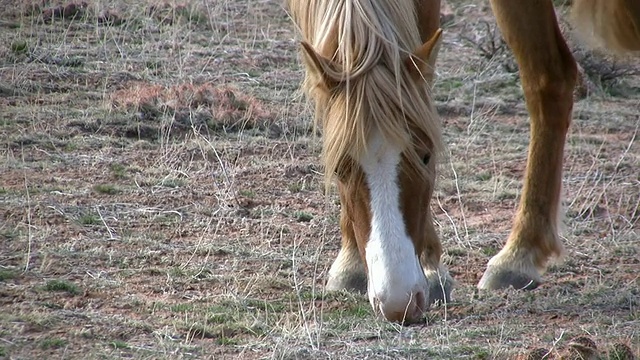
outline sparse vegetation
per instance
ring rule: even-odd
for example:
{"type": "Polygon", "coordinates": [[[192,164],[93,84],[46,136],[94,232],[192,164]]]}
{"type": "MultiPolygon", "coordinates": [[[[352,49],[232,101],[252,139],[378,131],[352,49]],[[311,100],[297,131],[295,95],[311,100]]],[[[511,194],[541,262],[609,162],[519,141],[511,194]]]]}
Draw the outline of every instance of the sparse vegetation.
{"type": "Polygon", "coordinates": [[[127,177],[127,169],[125,165],[120,163],[115,163],[110,165],[110,168],[113,175],[116,179],[126,179],[127,177]]]}
{"type": "MultiPolygon", "coordinates": [[[[617,94],[622,95],[622,91],[617,89],[624,86],[625,90],[631,90],[622,83],[625,78],[640,74],[640,69],[631,62],[627,61],[619,60],[614,57],[606,56],[593,51],[590,51],[579,47],[574,54],[577,60],[588,79],[601,88],[609,92],[617,92],[617,94]]],[[[623,94],[628,97],[631,94],[623,94]]]]}
{"type": "Polygon", "coordinates": [[[17,40],[12,43],[11,44],[11,51],[17,54],[20,54],[25,52],[28,50],[27,43],[25,40],[17,40]]]}
{"type": "Polygon", "coordinates": [[[51,349],[55,349],[64,347],[68,343],[66,340],[58,338],[49,338],[41,341],[40,346],[43,350],[51,349]]]}
{"type": "Polygon", "coordinates": [[[294,213],[294,217],[300,222],[308,222],[312,220],[313,219],[313,215],[307,212],[303,211],[298,211],[294,213]]]}
{"type": "Polygon", "coordinates": [[[111,346],[115,349],[128,349],[129,347],[129,346],[126,342],[118,340],[111,342],[111,346]]]}
{"type": "Polygon", "coordinates": [[[87,213],[89,214],[84,214],[80,216],[78,220],[80,224],[85,225],[98,225],[102,223],[102,222],[99,216],[91,213],[87,213]]]}
{"type": "Polygon", "coordinates": [[[114,195],[120,192],[120,190],[115,185],[111,184],[99,184],[94,186],[94,190],[99,193],[101,194],[114,195]]]}
{"type": "Polygon", "coordinates": [[[480,56],[486,61],[498,64],[508,73],[516,73],[518,70],[517,64],[508,46],[504,40],[498,28],[493,19],[490,21],[480,21],[473,25],[480,26],[480,30],[476,33],[472,32],[464,32],[461,38],[476,48],[480,56]],[[475,38],[468,34],[473,33],[475,38]]]}
{"type": "Polygon", "coordinates": [[[20,235],[20,231],[19,231],[16,229],[3,229],[5,230],[0,230],[0,237],[1,237],[7,240],[12,240],[18,238],[20,235]]]}
{"type": "Polygon", "coordinates": [[[289,185],[288,188],[290,192],[295,193],[301,192],[303,188],[303,185],[299,182],[294,182],[289,185]]]}
{"type": "Polygon", "coordinates": [[[176,312],[180,313],[189,312],[193,311],[194,307],[194,305],[193,304],[185,303],[184,304],[180,304],[172,305],[170,308],[172,312],[176,312]]]}
{"type": "MultiPolygon", "coordinates": [[[[564,22],[565,36],[567,36],[575,58],[579,65],[583,75],[587,77],[581,81],[587,81],[596,85],[600,88],[610,91],[620,87],[621,79],[640,74],[640,71],[634,62],[621,60],[613,56],[608,56],[599,51],[590,49],[572,39],[570,24],[564,22]]],[[[482,21],[472,24],[475,28],[462,34],[461,38],[475,48],[481,57],[489,64],[499,64],[506,73],[516,73],[518,69],[514,57],[495,23],[494,18],[489,21],[482,21]]]]}
{"type": "Polygon", "coordinates": [[[68,293],[72,295],[77,295],[81,292],[77,285],[65,280],[49,280],[43,288],[48,291],[60,292],[64,292],[68,293]]]}
{"type": "Polygon", "coordinates": [[[185,186],[188,182],[186,180],[181,178],[176,178],[168,177],[161,180],[161,186],[169,188],[177,188],[185,186]]]}
{"type": "Polygon", "coordinates": [[[1,282],[13,279],[17,277],[17,272],[12,270],[0,269],[0,282],[1,282]]]}
{"type": "MultiPolygon", "coordinates": [[[[486,0],[454,0],[438,62],[434,94],[448,148],[441,158],[432,212],[444,247],[444,260],[456,280],[452,302],[428,310],[424,324],[403,327],[380,320],[364,294],[324,291],[323,284],[340,245],[338,192],[323,193],[320,141],[314,132],[312,110],[298,90],[302,76],[296,32],[279,1],[85,1],[5,3],[0,9],[0,272],[0,357],[27,359],[141,358],[416,359],[459,359],[568,358],[577,349],[590,350],[575,339],[590,338],[597,346],[596,359],[622,359],[627,350],[640,356],[638,272],[639,184],[638,112],[640,75],[633,66],[594,82],[607,88],[607,95],[576,102],[574,119],[566,147],[564,189],[566,260],[550,269],[539,289],[524,293],[510,289],[492,294],[475,289],[488,259],[498,251],[507,238],[521,189],[530,126],[510,54],[496,31],[486,0]]],[[[610,70],[608,65],[588,76],[594,79],[610,70]]]]}
{"type": "Polygon", "coordinates": [[[251,190],[239,190],[238,193],[241,196],[248,198],[254,198],[256,195],[255,191],[251,190]]]}

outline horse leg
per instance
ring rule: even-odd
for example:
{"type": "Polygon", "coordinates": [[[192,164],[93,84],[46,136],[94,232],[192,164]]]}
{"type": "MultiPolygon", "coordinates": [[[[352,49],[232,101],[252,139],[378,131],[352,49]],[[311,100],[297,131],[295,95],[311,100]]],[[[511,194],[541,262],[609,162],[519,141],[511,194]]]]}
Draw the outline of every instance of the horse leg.
{"type": "Polygon", "coordinates": [[[429,225],[434,223],[429,213],[427,219],[428,224],[425,228],[425,247],[422,251],[420,257],[421,264],[429,285],[429,304],[441,302],[445,303],[450,301],[450,295],[454,285],[454,281],[447,269],[441,262],[442,247],[437,234],[433,226],[429,225]]]}
{"type": "Polygon", "coordinates": [[[505,39],[515,56],[519,66],[521,79],[531,123],[531,135],[523,191],[511,233],[504,248],[488,262],[488,266],[478,286],[487,289],[505,288],[511,286],[522,289],[535,288],[541,281],[541,276],[551,258],[562,254],[562,245],[557,233],[559,217],[564,143],[570,123],[573,104],[572,94],[577,78],[576,63],[560,32],[551,0],[523,1],[516,3],[512,0],[491,0],[492,8],[505,39]]]}
{"type": "Polygon", "coordinates": [[[330,269],[326,289],[330,291],[336,291],[344,289],[355,291],[365,294],[367,293],[367,277],[364,263],[358,248],[354,229],[353,221],[348,213],[350,207],[343,187],[339,182],[339,189],[342,207],[341,210],[340,224],[342,239],[342,246],[337,257],[334,261],[330,269]]]}

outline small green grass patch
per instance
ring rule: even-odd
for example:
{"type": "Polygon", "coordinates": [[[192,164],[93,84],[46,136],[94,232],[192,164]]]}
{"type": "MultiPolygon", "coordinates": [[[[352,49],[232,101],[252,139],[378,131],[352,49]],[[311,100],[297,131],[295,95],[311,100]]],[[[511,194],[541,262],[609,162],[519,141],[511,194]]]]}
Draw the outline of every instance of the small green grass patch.
{"type": "Polygon", "coordinates": [[[110,165],[110,169],[113,176],[117,179],[125,179],[127,176],[127,170],[126,166],[120,163],[115,163],[110,165]]]}
{"type": "Polygon", "coordinates": [[[256,194],[254,191],[250,190],[239,190],[238,193],[241,196],[248,198],[255,198],[256,194]]]}
{"type": "Polygon", "coordinates": [[[313,219],[313,215],[307,212],[303,211],[295,211],[293,215],[298,222],[308,222],[312,220],[313,219]]]}
{"type": "Polygon", "coordinates": [[[44,350],[49,349],[55,349],[60,348],[66,346],[68,342],[66,340],[58,338],[48,338],[50,339],[46,339],[42,340],[40,344],[40,348],[44,350]]]}
{"type": "Polygon", "coordinates": [[[11,51],[15,54],[20,54],[24,53],[28,51],[28,45],[26,41],[21,39],[20,39],[13,41],[11,44],[11,51]]]}
{"type": "Polygon", "coordinates": [[[16,229],[6,229],[1,231],[0,232],[0,238],[3,238],[7,240],[13,240],[18,238],[21,232],[16,229]]]}
{"type": "Polygon", "coordinates": [[[51,280],[46,283],[44,289],[47,291],[66,292],[72,295],[76,295],[80,293],[80,290],[78,286],[68,281],[64,280],[51,280]]]}
{"type": "Polygon", "coordinates": [[[1,269],[0,270],[0,281],[5,281],[13,279],[17,277],[17,272],[11,270],[1,269]]]}
{"type": "Polygon", "coordinates": [[[497,254],[499,250],[494,247],[488,246],[486,246],[481,248],[481,253],[486,256],[489,257],[491,257],[497,254]]]}
{"type": "Polygon", "coordinates": [[[129,347],[129,346],[126,342],[118,340],[114,340],[116,341],[112,341],[109,345],[113,347],[115,349],[128,349],[129,347]]]}
{"type": "Polygon", "coordinates": [[[184,313],[189,312],[194,310],[194,305],[189,303],[184,303],[180,304],[171,305],[170,308],[171,312],[184,313]]]}
{"type": "Polygon", "coordinates": [[[233,316],[225,312],[221,312],[219,313],[215,313],[210,315],[207,319],[208,322],[214,324],[223,324],[234,320],[233,316]]]}
{"type": "Polygon", "coordinates": [[[187,183],[188,182],[184,179],[176,178],[167,178],[163,179],[160,185],[164,187],[171,188],[177,188],[184,187],[187,183]]]}
{"type": "Polygon", "coordinates": [[[294,182],[296,183],[291,183],[288,187],[289,191],[292,193],[297,193],[301,192],[303,188],[302,183],[298,182],[294,182]]]}
{"type": "Polygon", "coordinates": [[[116,186],[112,184],[99,184],[94,186],[94,190],[97,192],[102,194],[113,195],[120,193],[120,189],[116,186]]]}
{"type": "Polygon", "coordinates": [[[83,214],[78,218],[78,222],[83,225],[98,225],[102,223],[100,217],[94,214],[83,214]]]}

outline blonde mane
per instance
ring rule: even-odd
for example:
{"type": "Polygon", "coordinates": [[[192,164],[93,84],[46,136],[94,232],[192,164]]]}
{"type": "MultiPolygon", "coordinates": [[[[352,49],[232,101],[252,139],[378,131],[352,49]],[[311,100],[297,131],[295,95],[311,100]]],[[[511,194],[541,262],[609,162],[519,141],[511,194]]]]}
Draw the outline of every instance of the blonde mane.
{"type": "Polygon", "coordinates": [[[372,129],[377,129],[387,142],[393,143],[405,150],[404,154],[414,165],[420,160],[414,146],[418,138],[412,134],[422,134],[421,138],[429,140],[424,149],[431,149],[432,162],[441,148],[441,134],[438,120],[431,101],[430,90],[426,82],[413,79],[404,61],[422,44],[418,29],[416,13],[413,1],[335,0],[289,0],[289,10],[302,35],[304,41],[310,43],[317,53],[337,64],[336,78],[336,85],[331,88],[324,86],[321,76],[306,59],[306,77],[302,88],[316,103],[316,125],[321,125],[323,130],[323,156],[327,186],[349,157],[356,162],[367,148],[367,140],[372,129]]]}

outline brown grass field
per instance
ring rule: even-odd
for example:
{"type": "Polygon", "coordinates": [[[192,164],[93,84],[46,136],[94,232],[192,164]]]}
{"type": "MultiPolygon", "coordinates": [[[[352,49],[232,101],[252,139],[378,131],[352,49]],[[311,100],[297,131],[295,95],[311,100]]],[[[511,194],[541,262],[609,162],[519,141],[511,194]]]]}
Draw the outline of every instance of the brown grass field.
{"type": "Polygon", "coordinates": [[[79,3],[0,1],[0,359],[316,359],[633,359],[640,355],[640,79],[637,59],[612,59],[574,47],[588,75],[587,96],[578,96],[565,156],[565,259],[551,266],[541,287],[533,291],[479,292],[475,287],[489,258],[499,250],[507,236],[520,193],[529,133],[522,93],[510,56],[496,34],[487,0],[449,0],[435,94],[447,145],[432,206],[445,249],[444,259],[457,282],[452,302],[429,310],[424,324],[403,327],[376,319],[365,296],[323,292],[328,267],[339,250],[338,196],[323,194],[319,139],[313,128],[311,107],[298,89],[303,73],[297,58],[298,36],[279,0],[93,1],[79,3]]]}

